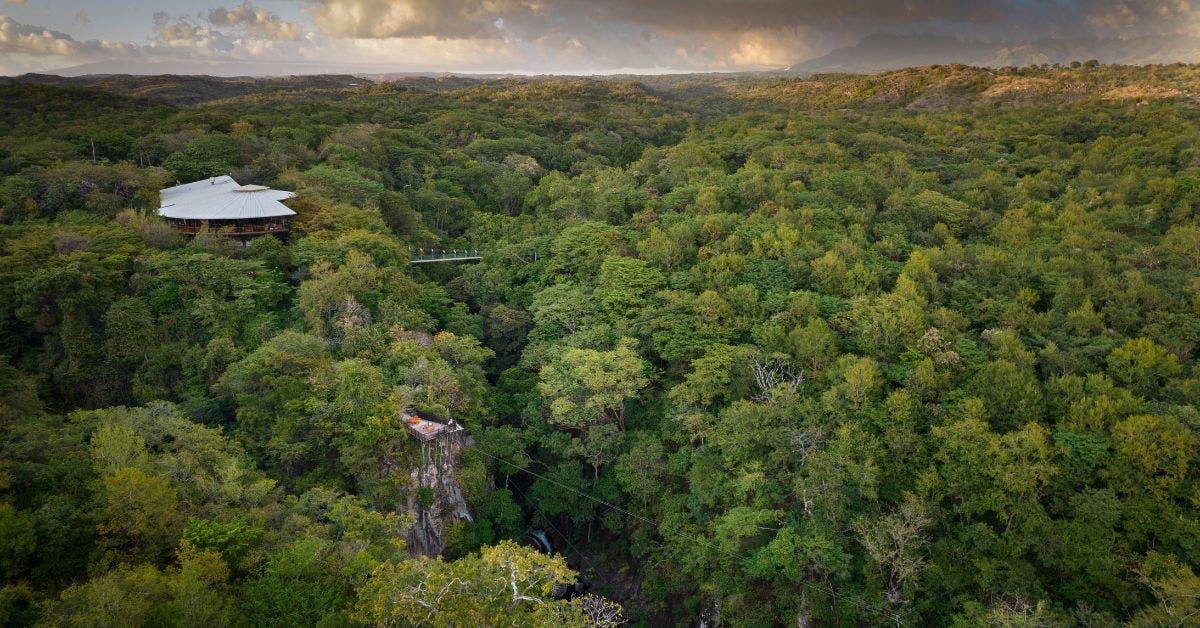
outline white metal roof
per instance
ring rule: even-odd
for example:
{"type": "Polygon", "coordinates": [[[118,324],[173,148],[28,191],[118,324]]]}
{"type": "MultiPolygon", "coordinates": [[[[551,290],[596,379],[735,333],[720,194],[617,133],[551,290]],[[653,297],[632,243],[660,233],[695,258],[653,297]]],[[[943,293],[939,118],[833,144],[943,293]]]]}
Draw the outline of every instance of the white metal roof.
{"type": "Polygon", "coordinates": [[[232,177],[226,175],[175,186],[161,190],[159,215],[167,218],[201,220],[225,220],[292,216],[296,213],[279,201],[296,196],[293,192],[272,189],[256,185],[240,186],[232,177]]]}

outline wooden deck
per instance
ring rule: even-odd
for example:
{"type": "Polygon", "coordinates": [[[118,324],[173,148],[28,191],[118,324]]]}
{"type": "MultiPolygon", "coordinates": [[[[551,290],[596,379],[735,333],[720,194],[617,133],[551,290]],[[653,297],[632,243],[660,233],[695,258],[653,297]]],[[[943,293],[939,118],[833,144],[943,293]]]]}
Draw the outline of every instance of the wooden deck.
{"type": "MultiPolygon", "coordinates": [[[[281,222],[253,224],[239,224],[223,223],[214,221],[209,224],[209,229],[213,232],[233,236],[256,236],[270,234],[289,232],[290,224],[281,222]]],[[[202,225],[186,224],[173,224],[172,226],[179,232],[190,235],[195,235],[201,231],[202,225]]]]}
{"type": "Polygon", "coordinates": [[[462,427],[453,421],[443,423],[415,416],[403,410],[400,414],[403,421],[411,434],[420,442],[430,442],[441,436],[455,433],[461,431],[462,427]]]}

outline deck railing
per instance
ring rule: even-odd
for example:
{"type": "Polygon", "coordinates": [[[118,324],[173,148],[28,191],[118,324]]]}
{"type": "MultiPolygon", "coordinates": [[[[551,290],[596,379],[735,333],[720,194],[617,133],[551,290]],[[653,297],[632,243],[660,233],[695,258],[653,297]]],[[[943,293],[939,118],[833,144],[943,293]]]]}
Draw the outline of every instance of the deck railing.
{"type": "Polygon", "coordinates": [[[427,251],[423,249],[418,249],[417,254],[410,259],[410,263],[425,263],[459,261],[471,261],[481,259],[481,253],[478,249],[448,250],[440,249],[427,251]]]}
{"type": "MultiPolygon", "coordinates": [[[[289,225],[285,223],[270,223],[239,225],[222,225],[214,223],[209,225],[209,230],[215,233],[231,235],[259,235],[273,233],[281,233],[289,230],[289,225]]],[[[185,234],[194,235],[199,233],[203,227],[198,225],[181,225],[177,224],[172,226],[178,231],[185,234]]]]}
{"type": "Polygon", "coordinates": [[[423,443],[430,442],[444,436],[456,434],[463,431],[463,426],[452,420],[445,422],[418,417],[406,411],[401,411],[399,416],[415,439],[423,443]]]}

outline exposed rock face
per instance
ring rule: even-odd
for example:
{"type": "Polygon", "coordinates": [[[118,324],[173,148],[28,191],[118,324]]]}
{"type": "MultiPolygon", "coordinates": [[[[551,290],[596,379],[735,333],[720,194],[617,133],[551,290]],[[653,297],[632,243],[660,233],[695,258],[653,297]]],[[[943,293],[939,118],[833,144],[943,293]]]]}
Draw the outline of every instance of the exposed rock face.
{"type": "Polygon", "coordinates": [[[421,443],[421,458],[411,472],[411,477],[416,488],[410,495],[405,505],[405,511],[414,515],[416,520],[408,532],[407,540],[409,553],[414,556],[431,556],[440,554],[445,547],[445,529],[457,521],[471,521],[471,517],[457,478],[457,462],[459,453],[467,441],[462,431],[440,437],[430,443],[421,443]]]}

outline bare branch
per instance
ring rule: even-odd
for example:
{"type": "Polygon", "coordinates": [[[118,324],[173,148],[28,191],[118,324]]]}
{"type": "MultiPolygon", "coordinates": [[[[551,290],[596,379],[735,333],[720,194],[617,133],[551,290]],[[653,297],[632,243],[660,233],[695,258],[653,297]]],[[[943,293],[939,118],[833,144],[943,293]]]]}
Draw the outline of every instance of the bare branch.
{"type": "Polygon", "coordinates": [[[592,594],[587,594],[578,600],[581,609],[592,625],[604,628],[614,628],[623,624],[625,619],[621,605],[611,600],[592,594]]]}
{"type": "Polygon", "coordinates": [[[791,392],[795,392],[803,381],[803,370],[795,367],[783,358],[775,357],[766,358],[759,356],[754,359],[751,366],[759,392],[752,398],[759,403],[769,399],[771,390],[777,386],[784,385],[791,392]]]}

